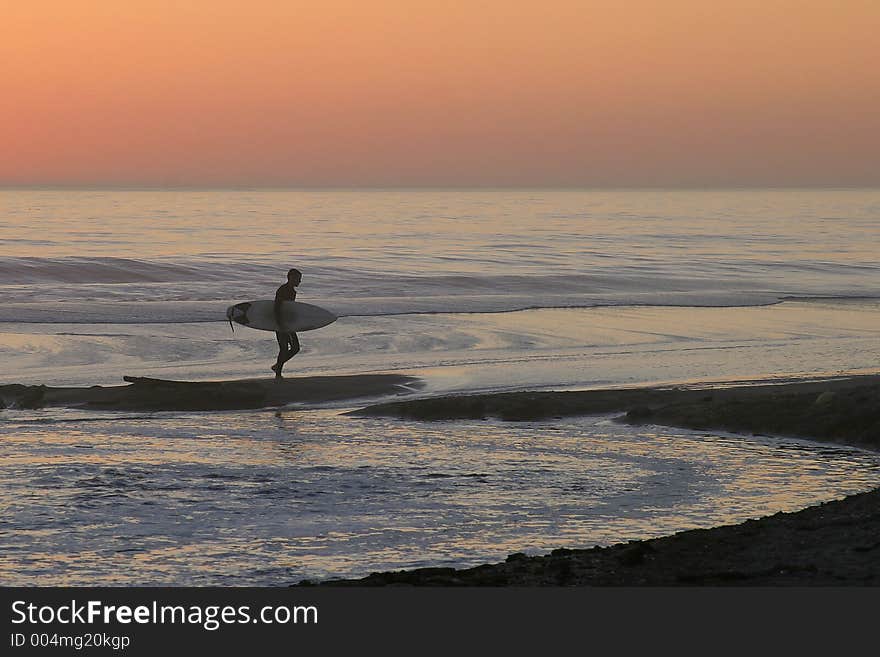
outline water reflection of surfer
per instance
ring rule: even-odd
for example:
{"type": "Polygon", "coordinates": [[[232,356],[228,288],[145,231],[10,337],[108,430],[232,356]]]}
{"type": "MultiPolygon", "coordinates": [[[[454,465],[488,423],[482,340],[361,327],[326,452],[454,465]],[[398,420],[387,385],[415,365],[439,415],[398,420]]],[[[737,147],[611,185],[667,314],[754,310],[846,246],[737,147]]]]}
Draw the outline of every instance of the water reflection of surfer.
{"type": "Polygon", "coordinates": [[[275,364],[271,368],[276,374],[276,378],[281,378],[283,365],[300,351],[300,343],[295,332],[286,331],[281,312],[282,302],[296,300],[296,287],[300,284],[302,276],[300,271],[294,268],[289,270],[287,276],[287,282],[278,288],[275,295],[274,304],[274,313],[276,322],[280,330],[275,332],[279,347],[279,353],[275,364]]]}

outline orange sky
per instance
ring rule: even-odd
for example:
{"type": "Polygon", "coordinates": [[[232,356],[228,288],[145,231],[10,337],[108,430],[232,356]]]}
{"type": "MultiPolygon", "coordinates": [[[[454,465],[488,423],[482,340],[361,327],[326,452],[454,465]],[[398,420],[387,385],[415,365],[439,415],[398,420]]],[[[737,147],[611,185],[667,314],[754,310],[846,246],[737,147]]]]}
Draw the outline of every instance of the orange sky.
{"type": "Polygon", "coordinates": [[[875,185],[880,184],[880,6],[879,0],[430,0],[188,0],[4,0],[0,25],[0,184],[289,185],[875,185]]]}

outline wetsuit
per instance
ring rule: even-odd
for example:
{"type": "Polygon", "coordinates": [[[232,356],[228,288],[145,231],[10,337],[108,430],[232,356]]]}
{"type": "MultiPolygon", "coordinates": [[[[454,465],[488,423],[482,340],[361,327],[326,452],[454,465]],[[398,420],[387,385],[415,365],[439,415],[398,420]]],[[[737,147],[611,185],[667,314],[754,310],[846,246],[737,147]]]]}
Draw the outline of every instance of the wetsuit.
{"type": "MultiPolygon", "coordinates": [[[[279,347],[279,352],[276,364],[272,369],[280,376],[282,371],[283,365],[300,351],[300,344],[296,333],[275,332],[279,347]]],[[[275,313],[277,318],[280,314],[280,304],[285,301],[294,301],[297,293],[295,287],[286,282],[285,284],[279,287],[275,296],[275,313]]]]}

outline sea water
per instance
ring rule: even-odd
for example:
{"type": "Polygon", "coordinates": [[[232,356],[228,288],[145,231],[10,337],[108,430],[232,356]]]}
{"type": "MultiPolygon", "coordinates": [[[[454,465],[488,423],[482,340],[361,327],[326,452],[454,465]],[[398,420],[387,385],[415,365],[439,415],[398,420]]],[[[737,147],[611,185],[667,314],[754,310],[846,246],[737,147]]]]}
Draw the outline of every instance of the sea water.
{"type": "Polygon", "coordinates": [[[433,566],[462,567],[503,560],[510,553],[542,554],[559,547],[580,548],[665,535],[681,530],[734,523],[843,496],[880,485],[880,456],[854,449],[799,441],[619,425],[606,416],[512,425],[494,421],[421,424],[387,419],[354,418],[323,410],[104,416],[79,412],[19,412],[8,419],[0,449],[0,580],[7,585],[278,585],[394,569],[433,566]]]}
{"type": "MultiPolygon", "coordinates": [[[[421,394],[534,388],[563,389],[666,383],[696,385],[877,373],[880,362],[880,192],[873,190],[596,191],[590,190],[5,190],[0,194],[0,382],[82,386],[119,384],[124,373],[190,380],[271,376],[275,336],[225,324],[225,308],[234,302],[271,297],[290,266],[304,272],[299,299],[330,308],[341,318],[326,329],[300,335],[304,351],[287,366],[291,376],[395,371],[423,379],[421,394]]],[[[841,448],[653,428],[630,429],[602,417],[520,424],[486,422],[425,424],[351,418],[338,406],[316,406],[243,413],[130,415],[57,409],[0,411],[0,581],[7,583],[279,584],[397,567],[477,564],[513,552],[605,544],[792,509],[872,487],[879,481],[874,456],[841,448]]]]}

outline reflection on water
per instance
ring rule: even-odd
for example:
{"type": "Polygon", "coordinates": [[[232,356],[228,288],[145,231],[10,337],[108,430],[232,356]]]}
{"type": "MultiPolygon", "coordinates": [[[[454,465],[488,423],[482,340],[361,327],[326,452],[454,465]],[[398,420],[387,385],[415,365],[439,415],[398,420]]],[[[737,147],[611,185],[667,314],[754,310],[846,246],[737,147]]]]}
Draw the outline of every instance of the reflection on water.
{"type": "MultiPolygon", "coordinates": [[[[423,377],[431,390],[530,389],[543,386],[591,387],[672,382],[775,378],[879,371],[880,353],[880,306],[875,302],[822,303],[811,301],[756,308],[667,308],[631,307],[575,309],[540,309],[520,312],[343,318],[324,329],[302,336],[303,352],[295,362],[298,375],[357,374],[394,371],[423,377]]],[[[278,353],[273,334],[249,329],[232,333],[225,322],[134,325],[0,324],[0,385],[14,383],[85,386],[120,384],[122,373],[185,380],[213,380],[272,376],[269,368],[278,353]]]]}
{"type": "Polygon", "coordinates": [[[661,428],[620,426],[604,418],[582,418],[553,423],[511,424],[488,422],[420,424],[380,419],[353,419],[329,410],[175,415],[97,417],[77,411],[3,412],[0,446],[0,582],[9,585],[162,584],[281,585],[307,578],[359,575],[379,570],[436,565],[462,566],[500,560],[513,551],[540,553],[559,547],[587,547],[740,521],[784,510],[791,510],[876,486],[880,481],[879,456],[847,448],[776,439],[749,440],[661,428]]]}

